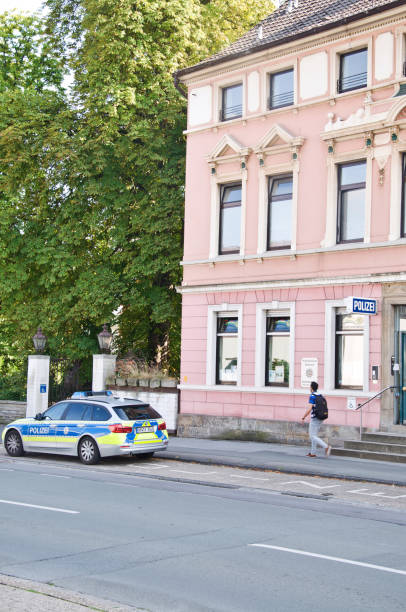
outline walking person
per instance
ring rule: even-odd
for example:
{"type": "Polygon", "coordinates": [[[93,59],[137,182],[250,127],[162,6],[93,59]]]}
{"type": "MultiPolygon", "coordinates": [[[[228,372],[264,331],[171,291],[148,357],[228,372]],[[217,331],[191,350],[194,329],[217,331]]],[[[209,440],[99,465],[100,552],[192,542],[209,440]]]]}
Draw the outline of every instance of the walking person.
{"type": "Polygon", "coordinates": [[[302,418],[303,422],[310,413],[311,413],[309,428],[309,435],[311,442],[311,449],[307,456],[310,457],[316,457],[317,446],[323,447],[326,458],[331,454],[331,446],[318,437],[319,430],[322,423],[328,416],[327,402],[323,396],[318,391],[318,383],[312,380],[310,387],[309,407],[302,418]]]}

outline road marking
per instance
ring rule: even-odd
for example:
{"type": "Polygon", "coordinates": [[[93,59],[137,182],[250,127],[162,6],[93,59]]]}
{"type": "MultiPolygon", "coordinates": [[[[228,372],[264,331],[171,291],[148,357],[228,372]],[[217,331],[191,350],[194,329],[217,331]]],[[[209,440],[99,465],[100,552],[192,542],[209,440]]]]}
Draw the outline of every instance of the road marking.
{"type": "Polygon", "coordinates": [[[264,544],[255,543],[248,546],[271,549],[295,554],[323,559],[331,561],[363,567],[396,574],[406,575],[406,570],[401,570],[384,566],[377,565],[361,562],[350,560],[348,559],[330,556],[294,549],[264,544]]]}
{"type": "Polygon", "coordinates": [[[15,505],[34,508],[39,509],[52,511],[65,513],[72,514],[79,514],[79,511],[76,511],[58,508],[54,507],[50,507],[38,505],[31,504],[0,499],[0,503],[15,505]]]}
{"type": "Polygon", "coordinates": [[[260,478],[249,476],[234,475],[230,475],[231,478],[241,478],[245,479],[254,480],[268,481],[268,478],[260,478]]]}
{"type": "Polygon", "coordinates": [[[0,468],[0,471],[14,471],[14,469],[0,468]]]}
{"type": "Polygon", "coordinates": [[[154,470],[166,468],[170,467],[166,465],[154,466],[141,466],[135,465],[134,468],[137,469],[143,469],[154,470]]]}
{"type": "Polygon", "coordinates": [[[292,484],[300,484],[309,486],[313,488],[322,489],[329,489],[339,487],[342,485],[328,485],[324,486],[311,483],[304,481],[286,481],[288,482],[279,483],[283,485],[292,484]]]}
{"type": "Polygon", "coordinates": [[[395,499],[406,498],[406,494],[404,495],[386,495],[385,493],[381,492],[373,493],[369,492],[368,493],[369,489],[359,489],[357,490],[351,490],[346,492],[350,493],[357,494],[374,497],[379,497],[391,499],[395,499]]]}
{"type": "Polygon", "coordinates": [[[186,474],[191,475],[210,475],[218,473],[216,471],[204,472],[198,472],[183,470],[178,470],[172,469],[169,471],[173,472],[186,474]]]}
{"type": "Polygon", "coordinates": [[[41,473],[39,474],[43,476],[48,476],[56,478],[70,479],[72,477],[68,476],[60,475],[55,474],[41,473]]]}

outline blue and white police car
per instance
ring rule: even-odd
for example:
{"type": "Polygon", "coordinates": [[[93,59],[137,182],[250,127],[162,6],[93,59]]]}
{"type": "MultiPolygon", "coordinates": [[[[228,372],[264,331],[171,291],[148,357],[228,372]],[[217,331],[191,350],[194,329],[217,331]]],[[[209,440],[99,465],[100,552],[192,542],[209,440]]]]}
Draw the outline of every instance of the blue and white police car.
{"type": "Polygon", "coordinates": [[[169,439],[165,421],[149,404],[133,399],[124,399],[108,395],[86,396],[86,393],[75,393],[71,398],[54,404],[43,413],[38,414],[34,417],[16,420],[5,427],[2,437],[6,452],[13,457],[21,456],[25,451],[76,456],[85,464],[95,464],[102,457],[141,454],[145,457],[150,457],[158,450],[166,450],[169,439]]]}

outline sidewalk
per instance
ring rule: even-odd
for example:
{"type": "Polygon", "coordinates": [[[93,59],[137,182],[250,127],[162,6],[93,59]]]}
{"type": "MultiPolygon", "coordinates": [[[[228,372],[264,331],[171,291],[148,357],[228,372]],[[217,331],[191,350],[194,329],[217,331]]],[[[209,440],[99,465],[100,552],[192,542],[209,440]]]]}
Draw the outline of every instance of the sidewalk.
{"type": "Polygon", "coordinates": [[[141,611],[137,608],[130,607],[113,602],[99,599],[60,588],[41,583],[0,574],[0,606],[0,610],[7,610],[7,612],[31,612],[35,611],[46,612],[87,612],[96,610],[100,612],[128,612],[141,611]]]}
{"type": "Polygon", "coordinates": [[[244,468],[272,470],[276,471],[306,475],[312,475],[360,481],[368,481],[386,484],[394,484],[406,486],[406,466],[403,464],[335,456],[311,458],[306,457],[307,447],[266,443],[171,437],[168,450],[155,453],[156,457],[201,463],[211,465],[217,464],[244,468]]]}
{"type": "MultiPolygon", "coordinates": [[[[167,451],[155,452],[155,456],[164,459],[170,459],[193,462],[211,465],[219,465],[264,470],[270,470],[288,473],[345,479],[357,481],[365,481],[406,486],[406,465],[382,461],[377,461],[337,456],[310,458],[306,457],[308,447],[267,443],[205,439],[195,438],[180,438],[171,436],[167,451]]],[[[0,434],[4,426],[0,425],[0,434]]]]}

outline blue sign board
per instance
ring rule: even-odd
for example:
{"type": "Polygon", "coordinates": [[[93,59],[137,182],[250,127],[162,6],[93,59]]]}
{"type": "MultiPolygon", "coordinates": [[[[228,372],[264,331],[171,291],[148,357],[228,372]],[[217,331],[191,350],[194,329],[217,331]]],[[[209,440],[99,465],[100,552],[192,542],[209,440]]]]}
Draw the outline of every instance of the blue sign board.
{"type": "Polygon", "coordinates": [[[40,393],[42,394],[47,392],[47,385],[45,384],[41,384],[40,387],[40,393]]]}
{"type": "Polygon", "coordinates": [[[352,297],[351,309],[353,313],[372,315],[377,314],[377,300],[373,299],[369,299],[354,297],[352,297]]]}

